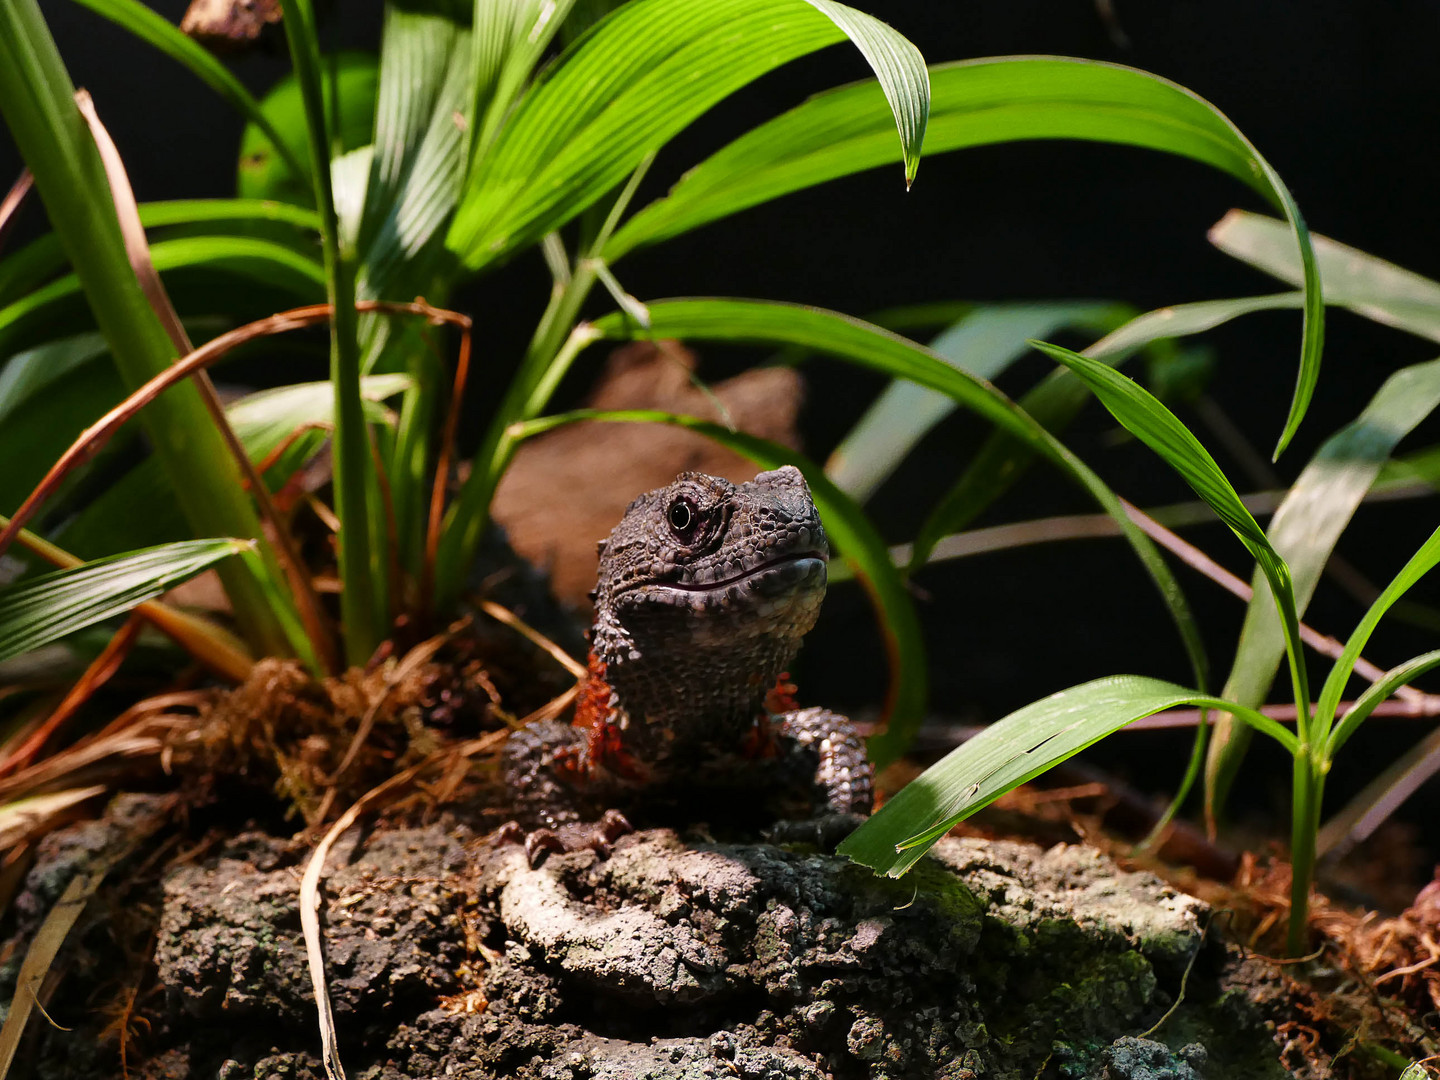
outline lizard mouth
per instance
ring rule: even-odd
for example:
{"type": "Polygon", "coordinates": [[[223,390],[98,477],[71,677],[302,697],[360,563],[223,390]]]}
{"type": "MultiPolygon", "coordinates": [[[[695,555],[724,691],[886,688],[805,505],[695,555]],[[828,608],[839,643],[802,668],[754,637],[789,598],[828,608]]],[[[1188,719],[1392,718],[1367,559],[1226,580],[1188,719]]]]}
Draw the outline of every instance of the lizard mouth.
{"type": "Polygon", "coordinates": [[[724,592],[748,584],[758,587],[764,583],[773,581],[786,587],[800,583],[818,572],[823,575],[827,554],[814,548],[790,553],[767,560],[754,567],[727,578],[711,582],[653,582],[639,583],[626,592],[707,594],[724,592]]]}

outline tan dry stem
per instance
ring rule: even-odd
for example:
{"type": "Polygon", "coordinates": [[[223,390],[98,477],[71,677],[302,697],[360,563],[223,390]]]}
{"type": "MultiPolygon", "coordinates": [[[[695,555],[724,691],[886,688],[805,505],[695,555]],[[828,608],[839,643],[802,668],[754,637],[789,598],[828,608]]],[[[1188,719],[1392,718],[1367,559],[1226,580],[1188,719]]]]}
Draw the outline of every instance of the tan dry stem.
{"type": "Polygon", "coordinates": [[[2,245],[6,236],[16,217],[16,213],[33,186],[33,176],[28,168],[24,168],[0,205],[0,245],[2,245]]]}

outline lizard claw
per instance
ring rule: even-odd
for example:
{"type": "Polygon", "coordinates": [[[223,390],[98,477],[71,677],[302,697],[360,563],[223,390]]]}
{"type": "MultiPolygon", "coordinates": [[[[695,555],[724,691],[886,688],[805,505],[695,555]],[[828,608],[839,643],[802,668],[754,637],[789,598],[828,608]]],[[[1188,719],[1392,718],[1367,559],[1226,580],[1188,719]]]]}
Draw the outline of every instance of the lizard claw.
{"type": "Polygon", "coordinates": [[[527,860],[532,869],[536,868],[542,863],[549,852],[565,852],[568,847],[557,833],[547,828],[539,828],[529,833],[524,839],[524,848],[527,860]]]}
{"type": "Polygon", "coordinates": [[[541,827],[527,832],[517,821],[506,822],[491,836],[494,845],[515,844],[522,846],[528,863],[532,869],[539,867],[548,854],[592,850],[602,858],[608,858],[616,841],[634,831],[634,827],[622,813],[612,809],[606,811],[598,821],[588,823],[568,822],[553,827],[541,827]]]}
{"type": "Polygon", "coordinates": [[[602,857],[608,858],[611,853],[614,842],[624,836],[634,832],[634,827],[624,815],[615,809],[609,809],[604,813],[599,821],[594,824],[589,845],[602,857]]]}

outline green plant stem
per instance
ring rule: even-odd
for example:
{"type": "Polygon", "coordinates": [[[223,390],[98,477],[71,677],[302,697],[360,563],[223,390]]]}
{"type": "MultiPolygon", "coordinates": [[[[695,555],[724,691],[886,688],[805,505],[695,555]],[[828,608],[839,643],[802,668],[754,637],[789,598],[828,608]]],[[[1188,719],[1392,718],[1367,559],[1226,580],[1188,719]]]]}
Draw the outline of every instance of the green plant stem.
{"type": "Polygon", "coordinates": [[[335,391],[334,476],[335,509],[342,525],[339,535],[339,570],[342,587],[341,612],[346,659],[352,664],[364,664],[381,641],[387,620],[382,606],[387,593],[383,535],[371,536],[381,524],[370,515],[371,493],[377,486],[366,428],[361,391],[358,321],[355,309],[355,254],[342,250],[329,166],[331,148],[322,85],[323,75],[310,0],[282,0],[287,41],[304,103],[317,207],[320,212],[328,297],[334,311],[331,327],[331,380],[335,391]]]}
{"type": "Polygon", "coordinates": [[[575,326],[579,312],[607,264],[601,256],[655,157],[653,152],[640,161],[618,193],[598,231],[571,273],[562,273],[565,252],[562,244],[546,242],[554,283],[549,301],[526,355],[489,427],[474,460],[471,474],[447,515],[435,571],[437,608],[442,611],[456,600],[488,520],[489,507],[500,478],[519,441],[511,426],[540,415],[577,353],[598,337],[575,326]]]}
{"type": "Polygon", "coordinates": [[[1287,935],[1287,951],[1291,957],[1303,955],[1306,950],[1309,894],[1314,874],[1321,799],[1323,793],[1324,773],[1318,758],[1308,743],[1302,743],[1300,750],[1294,755],[1293,774],[1291,863],[1292,867],[1291,906],[1287,935]]]}
{"type": "Polygon", "coordinates": [[[489,507],[500,478],[518,442],[509,429],[517,422],[533,418],[544,408],[552,391],[582,343],[567,349],[579,311],[596,282],[598,263],[591,258],[580,259],[569,281],[557,282],[525,357],[489,426],[474,458],[472,471],[448,512],[437,558],[435,603],[442,612],[458,598],[488,520],[489,507]]]}
{"type": "MultiPolygon", "coordinates": [[[[143,293],[128,260],[101,159],[74,101],[74,88],[35,0],[0,1],[0,112],[33,174],[52,224],[76,272],[123,381],[133,390],[167,367],[176,356],[168,335],[143,293]]],[[[196,535],[251,537],[269,554],[255,511],[243,489],[237,468],[192,384],[172,387],[140,416],[182,511],[196,535]]],[[[243,632],[259,650],[287,655],[290,645],[261,585],[243,560],[225,560],[218,568],[243,632]]]]}

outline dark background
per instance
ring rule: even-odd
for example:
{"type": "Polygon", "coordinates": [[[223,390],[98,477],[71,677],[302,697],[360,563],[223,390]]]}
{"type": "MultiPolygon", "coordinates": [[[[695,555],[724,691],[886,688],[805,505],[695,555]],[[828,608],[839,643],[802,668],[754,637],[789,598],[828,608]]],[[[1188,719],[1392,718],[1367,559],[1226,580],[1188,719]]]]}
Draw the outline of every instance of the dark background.
{"type": "MultiPolygon", "coordinates": [[[[896,165],[786,198],[628,258],[617,270],[625,287],[643,299],[678,294],[728,294],[800,301],[860,314],[897,304],[944,299],[1118,298],[1143,307],[1277,290],[1275,283],[1209,247],[1204,233],[1231,206],[1266,209],[1238,182],[1189,161],[1107,146],[1052,141],[927,157],[908,195],[896,165]]],[[[1439,4],[1414,2],[1135,3],[1069,2],[872,0],[863,6],[906,33],[932,61],[1021,53],[1054,53],[1117,61],[1168,76],[1214,102],[1259,147],[1290,187],[1312,229],[1433,277],[1440,277],[1433,142],[1440,125],[1439,4]]],[[[982,723],[1054,690],[1107,673],[1130,672],[1190,681],[1180,645],[1149,582],[1121,541],[1096,539],[936,565],[920,577],[937,716],[982,723]]],[[[231,194],[241,121],[187,72],[77,5],[51,0],[42,4],[76,84],[89,88],[127,163],[140,200],[231,194]]],[[[1285,417],[1299,352],[1298,313],[1255,315],[1208,336],[1216,355],[1211,395],[1255,445],[1269,453],[1285,417]]],[[[1356,413],[1391,370],[1433,356],[1433,346],[1340,312],[1330,312],[1324,373],[1310,415],[1277,472],[1291,480],[1320,441],[1356,413]]],[[[663,153],[646,182],[652,196],[724,141],[821,89],[866,75],[854,50],[836,47],[773,74],[715,110],[663,153]]],[[[884,692],[884,659],[864,599],[853,586],[836,587],[800,664],[811,698],[864,714],[884,692]]],[[[485,338],[476,412],[522,348],[549,284],[538,258],[527,258],[465,290],[455,305],[475,313],[485,338]]],[[[935,431],[870,507],[891,541],[909,540],[934,497],[949,484],[985,432],[959,415],[935,431]]],[[[1113,423],[1092,407],[1068,441],[1124,495],[1144,506],[1190,497],[1149,452],[1116,438],[1113,423]]],[[[1414,501],[1362,508],[1339,551],[1382,585],[1435,526],[1434,503],[1414,501]]],[[[823,458],[881,387],[877,380],[832,363],[808,365],[810,393],[804,423],[809,452],[823,458]]],[[[1132,734],[1095,750],[1100,761],[1155,791],[1177,779],[1189,735],[1132,734]]],[[[1342,798],[1416,739],[1414,721],[1377,721],[1350,744],[1332,779],[1332,797],[1342,798]]],[[[1183,567],[1178,573],[1203,624],[1218,682],[1229,665],[1243,605],[1183,567]]],[[[982,524],[1093,508],[1065,482],[1038,470],[982,524]]],[[[344,47],[375,47],[381,6],[370,0],[332,8],[328,34],[344,47]]],[[[1282,806],[1289,766],[1277,753],[1258,753],[1244,787],[1256,810],[1282,806]]],[[[1363,609],[1343,592],[1323,582],[1308,620],[1343,640],[1363,609]]],[[[1434,646],[1433,633],[1385,627],[1366,654],[1383,667],[1434,646]]],[[[1185,534],[1237,573],[1249,570],[1240,545],[1218,526],[1185,534]]],[[[1440,846],[1435,783],[1407,808],[1433,854],[1440,846]]],[[[281,56],[248,55],[234,67],[258,93],[286,69],[281,56]]],[[[1017,393],[1046,370],[1034,357],[1001,382],[1017,393]]],[[[718,378],[754,357],[713,355],[703,371],[718,378]]],[[[0,130],[0,178],[19,171],[14,149],[0,130]]],[[[1216,454],[1243,491],[1256,488],[1231,457],[1216,454]]],[[[1440,428],[1429,422],[1405,447],[1434,443],[1440,428]]],[[[32,205],[17,241],[44,227],[32,205]]],[[[177,21],[184,3],[162,0],[155,8],[177,21]]]]}

